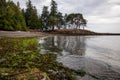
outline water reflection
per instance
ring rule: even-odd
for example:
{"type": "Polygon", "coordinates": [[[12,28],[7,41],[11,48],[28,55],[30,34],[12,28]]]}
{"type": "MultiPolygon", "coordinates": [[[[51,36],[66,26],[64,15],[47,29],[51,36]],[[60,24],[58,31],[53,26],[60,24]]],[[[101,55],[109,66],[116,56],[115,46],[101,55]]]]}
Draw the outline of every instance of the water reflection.
{"type": "Polygon", "coordinates": [[[83,80],[120,80],[120,53],[119,55],[120,51],[119,47],[120,43],[120,37],[118,36],[93,36],[95,37],[91,36],[55,36],[53,37],[49,37],[40,39],[40,45],[41,53],[54,53],[58,55],[57,60],[57,61],[61,62],[66,66],[73,69],[82,69],[86,71],[87,73],[87,75],[80,79],[83,80]]]}
{"type": "Polygon", "coordinates": [[[53,52],[58,54],[59,53],[61,55],[69,55],[67,54],[71,55],[75,55],[84,56],[85,55],[86,45],[85,43],[86,39],[83,35],[83,37],[77,36],[53,36],[55,37],[50,37],[41,39],[40,44],[41,42],[41,49],[42,53],[48,53],[53,52]]]}

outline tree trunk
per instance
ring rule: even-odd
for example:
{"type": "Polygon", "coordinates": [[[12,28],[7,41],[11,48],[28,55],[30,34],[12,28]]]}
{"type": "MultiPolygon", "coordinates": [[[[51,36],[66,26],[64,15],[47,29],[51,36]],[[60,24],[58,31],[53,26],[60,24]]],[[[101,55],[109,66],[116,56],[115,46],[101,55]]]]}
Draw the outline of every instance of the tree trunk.
{"type": "Polygon", "coordinates": [[[52,31],[54,31],[54,26],[52,26],[52,31]]]}

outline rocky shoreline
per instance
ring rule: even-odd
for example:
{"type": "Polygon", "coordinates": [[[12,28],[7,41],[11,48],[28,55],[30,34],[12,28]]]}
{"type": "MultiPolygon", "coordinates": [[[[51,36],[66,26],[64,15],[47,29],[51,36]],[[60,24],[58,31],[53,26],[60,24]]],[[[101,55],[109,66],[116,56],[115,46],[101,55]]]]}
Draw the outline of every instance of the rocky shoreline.
{"type": "Polygon", "coordinates": [[[99,35],[97,36],[102,35],[112,35],[119,36],[120,34],[120,33],[99,33],[87,30],[77,29],[65,29],[61,30],[57,30],[45,32],[37,31],[31,31],[33,32],[27,31],[0,31],[0,37],[42,37],[52,35],[83,35],[88,36],[93,35],[91,36],[95,35],[99,35]]]}
{"type": "Polygon", "coordinates": [[[0,37],[41,37],[49,35],[48,34],[41,32],[36,32],[22,31],[0,31],[0,37]]]}

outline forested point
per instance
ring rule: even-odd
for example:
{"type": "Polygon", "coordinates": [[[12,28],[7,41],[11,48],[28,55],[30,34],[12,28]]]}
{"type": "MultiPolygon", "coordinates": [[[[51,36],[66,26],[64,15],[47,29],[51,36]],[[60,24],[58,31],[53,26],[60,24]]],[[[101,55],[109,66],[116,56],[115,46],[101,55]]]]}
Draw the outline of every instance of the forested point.
{"type": "Polygon", "coordinates": [[[20,8],[20,4],[18,1],[16,5],[13,1],[9,0],[8,1],[4,0],[0,0],[0,30],[15,31],[19,30],[24,31],[32,29],[32,30],[47,31],[54,31],[56,29],[68,29],[75,28],[80,29],[82,27],[83,30],[84,28],[85,27],[87,23],[86,19],[84,19],[83,15],[80,13],[76,13],[64,14],[64,15],[60,12],[59,12],[57,8],[58,8],[57,6],[58,4],[53,0],[51,0],[50,9],[49,11],[48,8],[48,4],[47,6],[43,6],[42,12],[41,14],[37,14],[39,13],[36,8],[32,3],[31,0],[28,0],[26,3],[26,9],[22,9],[20,8]]]}

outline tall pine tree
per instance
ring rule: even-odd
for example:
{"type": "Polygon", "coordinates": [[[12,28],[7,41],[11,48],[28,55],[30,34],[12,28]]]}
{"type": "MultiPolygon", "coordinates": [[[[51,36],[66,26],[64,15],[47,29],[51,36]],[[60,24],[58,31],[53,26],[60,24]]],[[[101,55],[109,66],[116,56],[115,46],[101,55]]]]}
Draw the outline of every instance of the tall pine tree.
{"type": "Polygon", "coordinates": [[[53,0],[51,0],[51,9],[49,19],[49,25],[50,25],[52,30],[54,30],[54,28],[57,24],[57,3],[53,0]]]}
{"type": "Polygon", "coordinates": [[[42,22],[42,30],[46,31],[49,30],[49,26],[48,28],[49,24],[48,26],[49,13],[48,8],[47,6],[44,6],[42,12],[41,16],[42,22]]]}
{"type": "Polygon", "coordinates": [[[60,29],[64,23],[63,17],[61,12],[60,11],[57,15],[57,28],[60,29]]]}
{"type": "Polygon", "coordinates": [[[28,28],[33,29],[37,29],[41,27],[41,22],[39,17],[38,16],[36,7],[32,5],[32,4],[31,0],[28,0],[27,4],[27,8],[25,12],[25,15],[26,23],[28,27],[28,28]]]}

